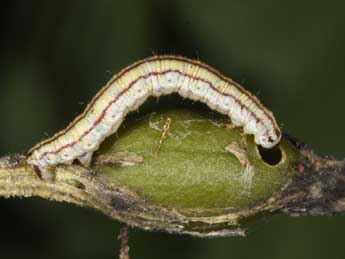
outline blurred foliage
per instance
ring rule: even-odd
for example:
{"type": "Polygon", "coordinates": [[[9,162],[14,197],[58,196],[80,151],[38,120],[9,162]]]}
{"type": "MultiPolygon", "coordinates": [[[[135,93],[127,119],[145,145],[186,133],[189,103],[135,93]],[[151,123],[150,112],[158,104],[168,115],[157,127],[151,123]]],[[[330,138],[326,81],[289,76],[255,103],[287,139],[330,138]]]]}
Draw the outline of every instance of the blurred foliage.
{"type": "MultiPolygon", "coordinates": [[[[11,0],[2,2],[0,13],[1,40],[0,45],[1,124],[0,149],[1,154],[26,150],[36,142],[62,128],[82,110],[90,99],[111,75],[130,63],[153,54],[177,54],[200,59],[241,83],[273,110],[283,129],[309,143],[321,154],[332,154],[340,158],[345,156],[343,135],[345,124],[341,114],[345,107],[344,71],[345,67],[345,2],[332,0],[326,2],[306,0],[274,1],[270,0],[254,1],[239,0],[221,1],[160,1],[156,0],[134,1],[42,1],[11,0]]],[[[247,238],[234,238],[210,240],[199,240],[188,237],[138,231],[132,231],[130,243],[132,258],[254,258],[339,258],[344,256],[342,227],[345,223],[343,218],[314,218],[292,219],[277,217],[254,226],[247,238]]],[[[114,258],[119,245],[115,239],[119,224],[93,211],[36,199],[24,200],[0,200],[2,234],[0,238],[0,258],[7,258],[114,258]]]]}

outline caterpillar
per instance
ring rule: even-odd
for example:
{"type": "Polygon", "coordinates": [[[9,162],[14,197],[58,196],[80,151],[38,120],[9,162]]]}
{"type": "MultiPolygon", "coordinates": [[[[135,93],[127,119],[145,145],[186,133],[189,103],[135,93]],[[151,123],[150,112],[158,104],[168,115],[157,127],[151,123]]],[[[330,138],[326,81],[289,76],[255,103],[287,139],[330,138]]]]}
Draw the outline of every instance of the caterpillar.
{"type": "Polygon", "coordinates": [[[281,138],[281,132],[272,113],[261,104],[259,100],[240,85],[204,63],[179,56],[154,56],[135,63],[125,68],[113,77],[96,95],[87,106],[83,113],[76,118],[67,128],[34,146],[29,152],[27,162],[31,165],[35,166],[42,170],[54,167],[59,164],[70,164],[77,159],[85,166],[89,166],[94,150],[95,152],[105,138],[117,131],[128,112],[136,110],[150,96],[158,96],[176,93],[185,98],[206,103],[211,109],[230,117],[232,124],[243,127],[244,134],[253,134],[255,143],[267,149],[271,148],[278,144],[281,138]]]}

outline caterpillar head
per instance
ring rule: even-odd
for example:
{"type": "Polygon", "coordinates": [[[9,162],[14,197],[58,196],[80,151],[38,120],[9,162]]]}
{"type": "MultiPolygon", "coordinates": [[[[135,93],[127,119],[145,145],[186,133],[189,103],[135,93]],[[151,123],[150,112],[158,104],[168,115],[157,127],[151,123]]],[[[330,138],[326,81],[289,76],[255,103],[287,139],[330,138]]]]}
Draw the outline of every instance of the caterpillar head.
{"type": "Polygon", "coordinates": [[[269,131],[267,131],[260,135],[255,136],[255,142],[259,145],[260,145],[264,148],[268,149],[272,148],[278,144],[280,142],[281,138],[281,133],[279,130],[275,129],[269,131]]]}

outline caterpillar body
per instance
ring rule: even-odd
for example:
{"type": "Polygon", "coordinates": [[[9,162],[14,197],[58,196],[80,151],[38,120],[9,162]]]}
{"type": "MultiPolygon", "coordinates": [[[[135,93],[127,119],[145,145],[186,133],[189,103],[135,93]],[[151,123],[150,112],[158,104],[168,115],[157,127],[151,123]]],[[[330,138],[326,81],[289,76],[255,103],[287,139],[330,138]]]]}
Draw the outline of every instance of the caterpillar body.
{"type": "Polygon", "coordinates": [[[265,148],[271,148],[279,143],[281,136],[281,132],[272,113],[260,103],[258,99],[238,84],[202,62],[176,56],[153,56],[130,65],[114,76],[97,94],[88,105],[83,113],[76,118],[69,126],[52,137],[37,144],[30,150],[27,162],[31,165],[36,166],[42,170],[54,167],[59,164],[70,164],[77,159],[85,166],[89,166],[94,150],[95,152],[105,138],[117,131],[128,112],[135,110],[150,96],[157,96],[177,93],[185,98],[205,103],[213,110],[228,115],[235,126],[242,126],[245,134],[253,134],[255,142],[265,148]]]}

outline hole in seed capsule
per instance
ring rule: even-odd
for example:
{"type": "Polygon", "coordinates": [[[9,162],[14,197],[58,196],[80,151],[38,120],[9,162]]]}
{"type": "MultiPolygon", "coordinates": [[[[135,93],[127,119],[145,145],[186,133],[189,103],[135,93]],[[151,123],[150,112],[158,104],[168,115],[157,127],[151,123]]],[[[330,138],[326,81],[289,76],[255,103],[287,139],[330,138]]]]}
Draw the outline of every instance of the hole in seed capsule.
{"type": "Polygon", "coordinates": [[[258,146],[258,149],[261,157],[263,161],[270,165],[276,165],[280,163],[282,159],[282,152],[279,146],[279,145],[276,146],[270,149],[267,149],[260,146],[258,146]]]}

